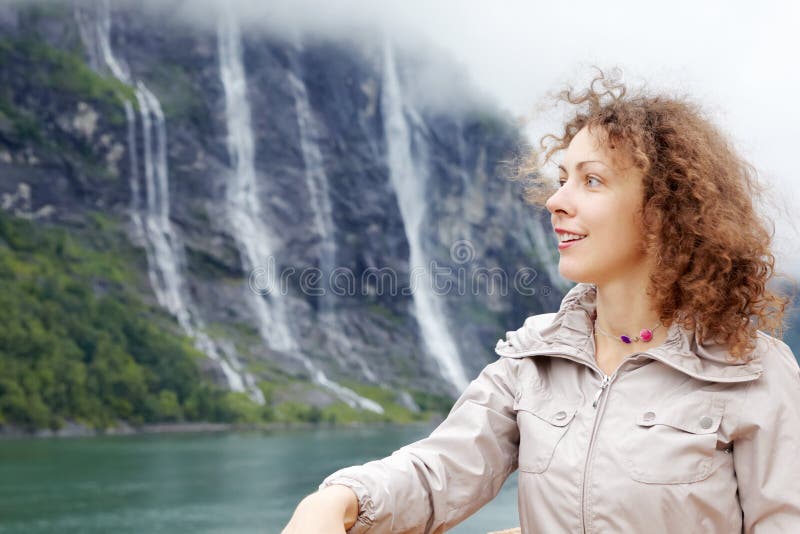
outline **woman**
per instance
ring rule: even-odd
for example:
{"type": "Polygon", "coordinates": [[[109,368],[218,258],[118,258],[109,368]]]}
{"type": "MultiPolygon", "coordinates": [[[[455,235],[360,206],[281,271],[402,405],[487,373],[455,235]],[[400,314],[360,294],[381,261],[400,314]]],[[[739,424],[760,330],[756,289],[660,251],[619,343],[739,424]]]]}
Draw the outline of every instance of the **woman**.
{"type": "Polygon", "coordinates": [[[522,171],[534,181],[527,192],[532,203],[544,199],[559,240],[559,273],[578,283],[563,300],[558,313],[533,316],[495,347],[500,359],[486,367],[460,397],[445,421],[427,438],[402,448],[384,459],[340,470],[325,479],[318,492],[301,501],[285,532],[443,532],[463,520],[495,496],[508,476],[519,468],[519,512],[523,532],[800,532],[800,468],[794,458],[800,451],[800,370],[789,347],[761,330],[779,334],[787,299],[765,287],[774,270],[770,233],[754,208],[759,187],[754,173],[696,107],[678,98],[627,94],[625,87],[600,75],[585,92],[562,95],[577,111],[543,159],[563,152],[557,191],[545,189],[535,153],[522,171]]]}

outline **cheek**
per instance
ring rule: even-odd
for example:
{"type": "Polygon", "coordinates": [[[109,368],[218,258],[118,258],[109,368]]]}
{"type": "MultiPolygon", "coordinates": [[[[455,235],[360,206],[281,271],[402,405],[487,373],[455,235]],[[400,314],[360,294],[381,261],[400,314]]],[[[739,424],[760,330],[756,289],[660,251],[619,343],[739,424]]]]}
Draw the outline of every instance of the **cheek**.
{"type": "Polygon", "coordinates": [[[612,222],[603,231],[604,237],[614,245],[620,247],[620,252],[634,250],[639,251],[643,250],[644,235],[641,217],[637,214],[621,208],[617,211],[609,214],[612,222]]]}
{"type": "Polygon", "coordinates": [[[614,215],[620,227],[625,227],[627,235],[637,235],[642,233],[643,223],[643,214],[641,205],[641,199],[637,196],[632,195],[625,201],[620,200],[615,203],[614,215]]]}

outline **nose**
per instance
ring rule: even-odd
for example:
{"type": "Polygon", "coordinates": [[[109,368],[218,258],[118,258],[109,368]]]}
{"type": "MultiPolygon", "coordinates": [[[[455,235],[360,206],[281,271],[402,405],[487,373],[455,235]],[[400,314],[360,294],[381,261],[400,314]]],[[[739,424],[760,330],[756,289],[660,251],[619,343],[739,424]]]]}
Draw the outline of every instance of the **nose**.
{"type": "Polygon", "coordinates": [[[547,200],[545,204],[546,209],[552,214],[559,212],[569,215],[571,214],[572,210],[568,192],[569,186],[568,182],[556,190],[547,200]]]}

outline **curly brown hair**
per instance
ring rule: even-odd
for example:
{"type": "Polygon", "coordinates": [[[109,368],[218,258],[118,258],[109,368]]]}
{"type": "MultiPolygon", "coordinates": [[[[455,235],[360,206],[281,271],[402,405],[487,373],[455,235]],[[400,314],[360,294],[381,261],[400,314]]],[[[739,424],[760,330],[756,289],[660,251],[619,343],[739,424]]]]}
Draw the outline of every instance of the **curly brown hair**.
{"type": "Polygon", "coordinates": [[[556,153],[566,149],[573,138],[583,128],[588,126],[604,146],[620,149],[642,173],[644,189],[642,207],[645,251],[655,256],[657,265],[650,277],[648,292],[665,325],[675,321],[695,332],[699,339],[725,343],[734,362],[752,359],[759,328],[782,339],[786,307],[792,299],[766,286],[775,273],[775,258],[770,248],[775,227],[770,231],[768,221],[757,212],[756,201],[766,189],[759,181],[755,168],[740,156],[730,142],[697,105],[685,97],[647,93],[643,88],[632,94],[623,82],[600,71],[586,90],[576,91],[571,87],[558,94],[557,101],[573,106],[575,114],[565,123],[562,136],[548,134],[540,139],[540,152],[529,146],[514,164],[514,177],[526,181],[525,199],[540,208],[554,191],[555,182],[541,171],[556,153]]]}

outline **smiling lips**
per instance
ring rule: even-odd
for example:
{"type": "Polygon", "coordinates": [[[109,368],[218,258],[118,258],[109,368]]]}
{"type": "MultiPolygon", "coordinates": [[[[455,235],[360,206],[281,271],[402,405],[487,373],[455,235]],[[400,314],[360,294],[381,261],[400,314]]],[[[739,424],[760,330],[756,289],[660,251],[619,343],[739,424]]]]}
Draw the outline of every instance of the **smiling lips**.
{"type": "Polygon", "coordinates": [[[559,242],[558,247],[559,250],[563,250],[572,246],[583,240],[585,236],[581,238],[568,241],[559,242]]]}
{"type": "Polygon", "coordinates": [[[569,232],[561,229],[556,229],[558,236],[559,240],[558,249],[563,250],[573,245],[579,241],[584,239],[587,236],[569,232]]]}

